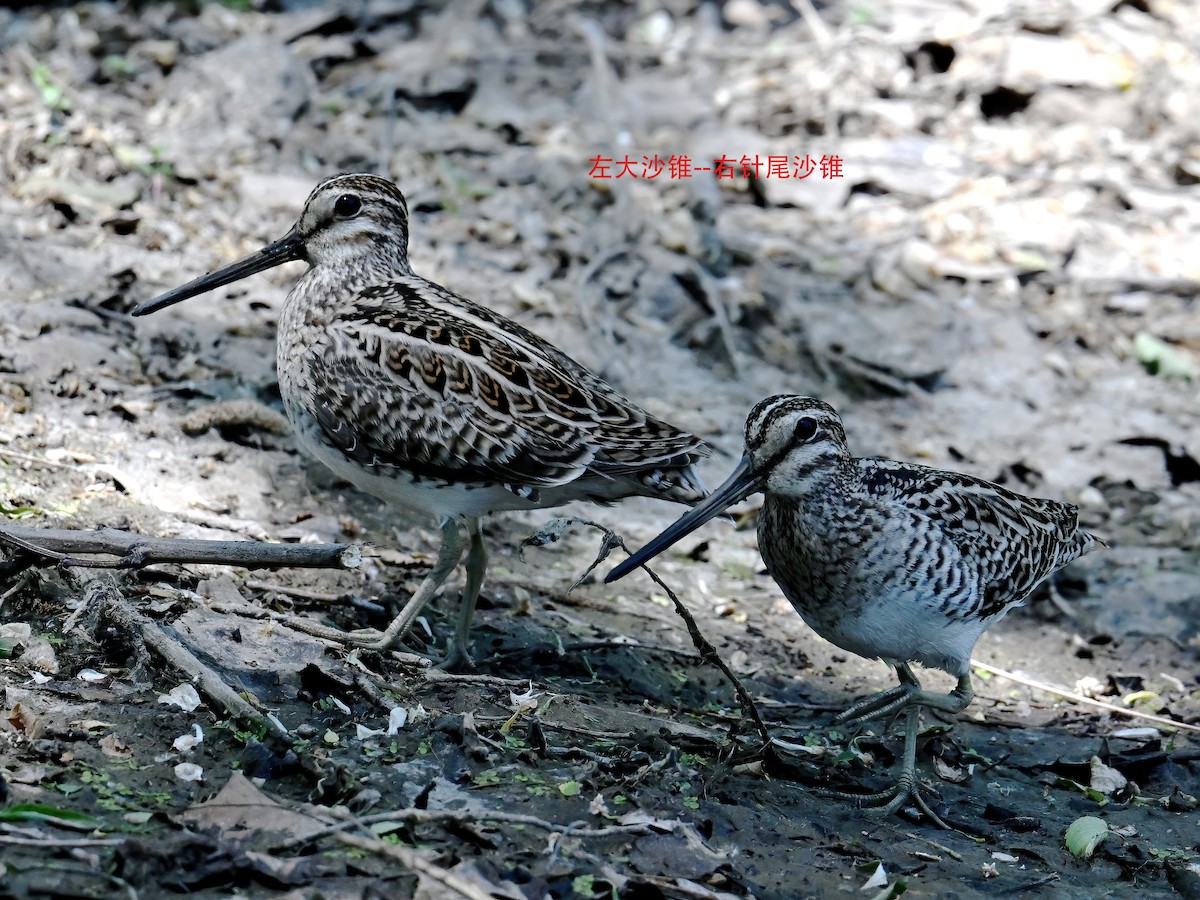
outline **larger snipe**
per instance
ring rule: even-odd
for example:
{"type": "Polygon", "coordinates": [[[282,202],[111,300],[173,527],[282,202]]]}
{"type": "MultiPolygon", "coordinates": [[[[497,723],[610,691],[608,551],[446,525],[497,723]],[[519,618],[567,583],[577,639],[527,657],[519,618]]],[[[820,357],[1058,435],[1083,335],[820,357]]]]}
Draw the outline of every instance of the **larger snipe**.
{"type": "Polygon", "coordinates": [[[449,664],[466,661],[466,639],[487,561],[478,519],[489,512],[557,506],[580,498],[604,503],[639,494],[692,504],[706,494],[691,466],[708,451],[701,440],[647,414],[546,341],[517,324],[414,274],[408,260],[408,208],[394,183],[368,174],[329,177],[312,190],[299,220],[285,236],[252,255],[135,308],[133,315],[144,315],[285,262],[303,260],[311,266],[288,295],[279,322],[276,364],[285,410],[303,447],[343,478],[379,498],[439,519],[443,545],[430,573],[385,632],[322,633],[377,650],[395,646],[459,561],[464,550],[460,521],[469,535],[463,601],[449,664]]]}
{"type": "Polygon", "coordinates": [[[915,771],[916,737],[921,706],[958,713],[974,697],[968,668],[972,650],[981,633],[1026,599],[1041,580],[1102,542],[1078,527],[1077,509],[1069,504],[1024,496],[968,475],[880,458],[854,458],[849,453],[841,420],[832,407],[813,398],[779,395],[758,403],[749,414],[745,430],[746,453],[737,469],[710,497],[613,570],[605,581],[613,581],[659,553],[732,504],[759,490],[766,496],[758,527],[758,542],[765,564],[805,623],[837,646],[868,658],[882,658],[896,668],[900,685],[852,705],[837,721],[861,720],[906,711],[905,747],[900,778],[894,789],[872,795],[829,793],[892,812],[911,798],[934,823],[943,824],[920,797],[915,771]],[[912,662],[944,670],[958,679],[957,687],[947,696],[923,690],[911,668],[912,662]]]}

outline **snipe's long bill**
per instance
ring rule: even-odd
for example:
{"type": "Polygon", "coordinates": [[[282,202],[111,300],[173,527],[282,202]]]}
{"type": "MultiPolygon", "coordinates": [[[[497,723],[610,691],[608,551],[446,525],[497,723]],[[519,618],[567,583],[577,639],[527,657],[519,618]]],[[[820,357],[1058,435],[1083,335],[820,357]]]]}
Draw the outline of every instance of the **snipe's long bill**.
{"type": "Polygon", "coordinates": [[[754,493],[762,491],[765,473],[755,470],[750,454],[745,453],[735,469],[718,488],[714,489],[705,501],[683,514],[680,518],[645,545],[611,570],[604,580],[607,585],[620,579],[658,555],[732,506],[754,493]]]}
{"type": "Polygon", "coordinates": [[[288,234],[253,254],[216,271],[201,276],[183,285],[135,307],[132,311],[132,316],[145,316],[164,309],[182,301],[227,285],[285,263],[305,259],[303,239],[294,227],[288,234]]]}
{"type": "Polygon", "coordinates": [[[447,665],[469,662],[466,638],[487,562],[478,519],[489,512],[557,506],[579,498],[607,504],[636,494],[692,504],[706,495],[692,465],[709,452],[702,440],[645,412],[557,348],[524,327],[413,273],[408,257],[409,217],[405,198],[393,182],[372,175],[352,174],[327,178],[312,191],[296,224],[280,239],[260,251],[137,307],[133,314],[142,316],[286,262],[300,260],[310,265],[282,305],[277,342],[277,368],[284,407],[301,447],[361,490],[440,522],[443,541],[434,567],[386,630],[344,633],[313,625],[300,626],[312,633],[376,649],[395,646],[459,562],[465,549],[460,524],[469,536],[461,611],[447,665]]]}
{"type": "Polygon", "coordinates": [[[877,794],[823,792],[891,813],[910,800],[935,824],[945,825],[923,800],[916,777],[916,735],[922,706],[957,713],[973,698],[968,664],[979,635],[1027,598],[1046,577],[1103,542],[1080,528],[1074,505],[1029,497],[965,474],[880,458],[852,458],[839,415],[828,405],[814,398],[780,395],[759,402],[750,413],[745,428],[746,453],[736,470],[712,495],[611,572],[606,583],[624,576],[750,493],[762,490],[765,502],[758,523],[758,545],[767,568],[810,628],[837,646],[868,658],[881,658],[895,667],[900,685],[852,705],[837,721],[863,720],[904,711],[906,744],[897,786],[877,794]],[[923,690],[911,667],[911,663],[944,670],[959,680],[955,689],[944,695],[923,690]]]}

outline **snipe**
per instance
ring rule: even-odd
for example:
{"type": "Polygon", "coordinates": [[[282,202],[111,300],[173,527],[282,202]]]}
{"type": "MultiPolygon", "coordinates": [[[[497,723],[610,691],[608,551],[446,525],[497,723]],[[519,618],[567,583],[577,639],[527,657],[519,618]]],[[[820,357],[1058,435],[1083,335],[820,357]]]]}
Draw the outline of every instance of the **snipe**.
{"type": "Polygon", "coordinates": [[[323,180],[309,195],[300,219],[285,236],[252,255],[155,298],[132,311],[141,316],[289,261],[305,261],[310,267],[289,294],[282,309],[277,338],[277,369],[284,407],[302,446],[336,473],[370,494],[439,520],[443,540],[434,567],[386,631],[343,633],[321,628],[314,632],[380,651],[395,646],[463,556],[462,524],[469,538],[461,612],[447,665],[467,663],[467,635],[487,563],[478,519],[491,512],[558,506],[579,498],[604,503],[639,494],[692,504],[706,494],[692,467],[708,451],[701,440],[646,413],[545,340],[525,328],[414,273],[408,259],[409,218],[405,197],[391,181],[368,174],[343,174],[323,180]]]}
{"type": "Polygon", "coordinates": [[[853,458],[849,452],[841,420],[833,408],[814,398],[780,395],[759,402],[750,413],[745,428],[745,456],[730,477],[707,499],[607,575],[606,583],[622,577],[749,494],[762,490],[766,499],[758,523],[758,546],[768,570],[809,627],[838,647],[868,658],[881,658],[894,666],[901,684],[850,706],[836,722],[860,721],[904,711],[905,741],[900,777],[894,788],[873,795],[822,791],[891,813],[911,799],[934,823],[945,826],[922,799],[916,777],[916,738],[921,707],[960,712],[974,697],[968,665],[979,635],[1025,599],[1050,574],[1103,542],[1079,528],[1074,505],[1028,497],[968,475],[880,458],[853,458]],[[911,667],[912,662],[946,671],[959,681],[948,695],[923,690],[911,667]]]}

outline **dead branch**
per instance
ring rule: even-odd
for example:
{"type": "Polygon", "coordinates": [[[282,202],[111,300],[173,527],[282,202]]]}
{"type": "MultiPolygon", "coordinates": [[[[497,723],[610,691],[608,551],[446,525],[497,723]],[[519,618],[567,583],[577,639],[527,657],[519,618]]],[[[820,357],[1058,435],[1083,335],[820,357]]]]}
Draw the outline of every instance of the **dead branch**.
{"type": "Polygon", "coordinates": [[[454,825],[501,823],[531,827],[566,837],[595,838],[623,835],[639,836],[665,832],[686,827],[682,822],[660,820],[614,824],[596,827],[577,825],[561,825],[532,815],[482,809],[476,810],[455,809],[433,810],[410,807],[403,809],[374,813],[334,823],[321,830],[292,838],[274,847],[274,852],[278,854],[356,828],[365,828],[380,823],[403,822],[413,825],[447,822],[454,825]]]}
{"type": "Polygon", "coordinates": [[[159,563],[206,563],[232,565],[250,568],[270,568],[291,567],[352,569],[361,565],[361,546],[341,544],[297,544],[149,537],[106,527],[94,530],[48,529],[25,528],[0,520],[0,542],[30,554],[56,561],[59,565],[89,568],[132,569],[159,563]],[[75,554],[90,554],[84,558],[75,554]]]}
{"type": "Polygon", "coordinates": [[[290,737],[276,718],[262,714],[229,685],[213,670],[198,659],[180,643],[170,637],[155,623],[141,614],[122,597],[110,579],[97,576],[83,576],[78,579],[86,591],[84,606],[96,605],[104,616],[128,633],[138,635],[145,645],[171,666],[194,682],[198,691],[222,708],[231,717],[252,723],[258,728],[273,731],[290,742],[290,737]]]}
{"type": "Polygon", "coordinates": [[[987,664],[973,658],[970,663],[972,667],[1025,686],[1051,694],[1081,705],[1102,709],[1116,715],[1148,721],[1169,728],[1200,733],[1200,726],[1130,708],[1123,707],[1070,691],[987,664]]]}
{"type": "MultiPolygon", "coordinates": [[[[758,731],[763,742],[762,754],[769,756],[773,753],[773,742],[769,731],[753,699],[737,677],[716,651],[715,647],[705,638],[694,618],[672,589],[647,565],[640,566],[666,594],[673,604],[677,613],[683,621],[702,660],[716,667],[731,685],[744,711],[748,715],[758,731]]],[[[628,554],[629,550],[621,537],[598,523],[577,519],[573,521],[599,529],[604,535],[601,548],[596,558],[576,583],[576,586],[603,561],[614,546],[619,546],[628,554]]]]}
{"type": "Polygon", "coordinates": [[[337,838],[346,845],[393,859],[415,874],[422,875],[442,886],[450,895],[468,900],[492,900],[493,895],[452,872],[434,863],[416,850],[393,844],[388,844],[377,838],[369,838],[356,835],[340,834],[337,838]]]}

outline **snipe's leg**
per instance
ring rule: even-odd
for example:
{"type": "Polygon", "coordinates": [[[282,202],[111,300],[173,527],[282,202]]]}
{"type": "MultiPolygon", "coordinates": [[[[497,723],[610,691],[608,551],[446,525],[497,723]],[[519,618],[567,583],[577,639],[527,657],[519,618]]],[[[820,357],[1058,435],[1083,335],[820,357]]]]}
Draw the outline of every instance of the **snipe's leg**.
{"type": "Polygon", "coordinates": [[[414,622],[458,564],[463,554],[463,541],[457,524],[454,519],[447,517],[441,522],[442,542],[438,556],[433,567],[400,612],[381,635],[374,631],[356,631],[346,635],[347,642],[367,649],[379,651],[390,649],[404,637],[414,622]]]}
{"type": "Polygon", "coordinates": [[[473,668],[473,662],[469,653],[469,632],[487,566],[487,551],[482,537],[479,518],[467,518],[465,522],[469,537],[469,545],[466,558],[466,576],[454,638],[446,658],[438,667],[450,671],[473,668]]]}
{"type": "MultiPolygon", "coordinates": [[[[391,649],[403,639],[417,618],[456,567],[463,554],[464,543],[457,524],[452,518],[447,517],[441,521],[442,542],[433,567],[399,613],[382,633],[374,629],[365,629],[347,632],[311,623],[296,622],[291,625],[298,630],[321,638],[371,650],[380,651],[391,649]]],[[[471,600],[472,613],[482,577],[483,562],[478,565],[478,574],[471,600]]],[[[472,571],[468,568],[468,595],[471,587],[472,571]]],[[[475,535],[479,531],[475,523],[475,535]]],[[[473,546],[472,558],[476,553],[473,546]]]]}
{"type": "Polygon", "coordinates": [[[890,815],[911,801],[931,823],[942,828],[949,827],[928,805],[923,798],[916,772],[916,748],[921,708],[928,707],[956,713],[965,708],[974,696],[969,672],[962,675],[953,691],[947,694],[924,691],[908,663],[901,662],[895,666],[900,685],[856,703],[836,718],[835,722],[863,721],[901,711],[905,712],[905,740],[900,774],[895,785],[885,791],[864,794],[817,788],[817,795],[849,801],[859,808],[868,808],[882,815],[890,815]]]}

